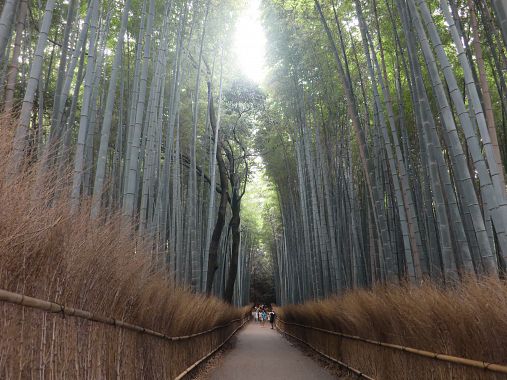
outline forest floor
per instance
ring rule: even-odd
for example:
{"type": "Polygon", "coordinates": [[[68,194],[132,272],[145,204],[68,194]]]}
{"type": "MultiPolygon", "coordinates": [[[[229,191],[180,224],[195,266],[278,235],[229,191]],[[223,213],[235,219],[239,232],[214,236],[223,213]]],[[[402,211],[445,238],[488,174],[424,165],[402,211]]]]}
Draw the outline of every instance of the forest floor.
{"type": "Polygon", "coordinates": [[[246,380],[268,377],[272,379],[282,380],[335,379],[347,379],[341,372],[321,361],[316,359],[313,355],[306,355],[306,351],[302,351],[298,345],[285,339],[280,333],[271,329],[269,324],[263,327],[251,321],[233,340],[230,349],[222,353],[219,359],[215,361],[213,367],[201,374],[200,379],[221,380],[235,380],[239,379],[246,380]]]}

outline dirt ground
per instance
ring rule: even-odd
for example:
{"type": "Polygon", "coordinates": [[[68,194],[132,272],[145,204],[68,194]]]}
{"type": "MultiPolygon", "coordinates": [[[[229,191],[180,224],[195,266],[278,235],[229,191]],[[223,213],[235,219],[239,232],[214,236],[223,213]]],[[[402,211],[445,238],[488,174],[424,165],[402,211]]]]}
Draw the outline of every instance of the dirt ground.
{"type": "Polygon", "coordinates": [[[291,339],[287,339],[267,324],[264,328],[252,321],[235,337],[191,377],[196,380],[230,380],[235,379],[248,380],[266,376],[276,379],[298,380],[317,379],[321,380],[336,379],[352,379],[333,363],[324,359],[313,351],[291,339]]]}

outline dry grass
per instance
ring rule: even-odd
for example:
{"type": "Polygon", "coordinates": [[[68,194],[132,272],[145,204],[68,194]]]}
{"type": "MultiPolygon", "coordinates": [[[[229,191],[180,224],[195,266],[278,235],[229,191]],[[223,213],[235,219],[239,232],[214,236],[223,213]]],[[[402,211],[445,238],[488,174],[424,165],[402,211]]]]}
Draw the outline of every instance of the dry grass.
{"type": "MultiPolygon", "coordinates": [[[[175,286],[147,248],[151,244],[138,239],[119,214],[93,221],[89,216],[90,209],[86,204],[75,214],[69,213],[68,184],[66,176],[52,176],[41,189],[35,165],[14,178],[6,175],[9,144],[1,143],[0,151],[3,158],[0,164],[0,288],[86,310],[96,314],[116,318],[172,336],[199,332],[241,317],[245,311],[229,306],[217,299],[204,297],[175,286]]],[[[173,343],[113,327],[69,317],[63,317],[0,302],[0,378],[171,378],[209,351],[230,333],[235,326],[192,340],[173,343]]],[[[12,130],[4,116],[1,131],[12,130]]]]}
{"type": "MultiPolygon", "coordinates": [[[[396,344],[483,361],[507,364],[507,284],[497,279],[467,280],[455,289],[442,289],[430,283],[418,287],[406,286],[392,286],[378,287],[372,290],[359,290],[351,291],[340,297],[299,305],[290,305],[277,310],[283,320],[396,344]]],[[[330,336],[326,334],[287,325],[290,332],[304,338],[304,340],[361,370],[380,379],[432,378],[436,379],[463,378],[496,378],[483,371],[468,370],[460,366],[443,364],[433,360],[418,358],[413,355],[330,336]]]]}

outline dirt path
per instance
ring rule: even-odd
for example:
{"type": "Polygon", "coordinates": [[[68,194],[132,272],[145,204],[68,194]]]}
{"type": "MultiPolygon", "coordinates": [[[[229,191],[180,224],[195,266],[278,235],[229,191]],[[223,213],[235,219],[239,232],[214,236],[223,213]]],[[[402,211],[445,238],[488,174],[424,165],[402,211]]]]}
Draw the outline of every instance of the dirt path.
{"type": "Polygon", "coordinates": [[[237,336],[233,349],[225,355],[218,367],[211,371],[208,378],[212,380],[257,380],[261,378],[266,378],[280,380],[304,380],[317,379],[322,380],[335,379],[335,377],[321,367],[313,360],[294,347],[275,330],[272,330],[268,324],[263,328],[251,321],[237,336]]]}

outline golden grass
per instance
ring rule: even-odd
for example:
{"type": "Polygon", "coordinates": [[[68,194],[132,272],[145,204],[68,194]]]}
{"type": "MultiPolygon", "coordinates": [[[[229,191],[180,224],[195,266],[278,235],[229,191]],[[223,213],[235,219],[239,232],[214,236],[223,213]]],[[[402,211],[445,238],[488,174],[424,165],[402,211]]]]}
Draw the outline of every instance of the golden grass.
{"type": "MultiPolygon", "coordinates": [[[[455,356],[507,365],[507,284],[499,279],[486,278],[479,281],[471,279],[452,289],[445,289],[428,282],[419,287],[409,286],[380,286],[370,290],[358,290],[350,291],[340,297],[298,305],[290,305],[277,310],[283,320],[372,339],[455,356]]],[[[449,365],[408,354],[324,334],[287,325],[290,332],[299,336],[304,335],[304,340],[329,352],[335,357],[377,378],[384,379],[430,379],[467,378],[471,379],[496,378],[481,371],[469,370],[457,365],[449,365]]]]}
{"type": "MultiPolygon", "coordinates": [[[[140,239],[118,214],[91,220],[89,206],[85,201],[78,213],[70,214],[67,177],[55,175],[44,181],[37,180],[37,164],[13,178],[6,173],[9,144],[0,144],[0,151],[3,158],[0,164],[0,288],[129,322],[172,336],[185,335],[202,331],[243,316],[245,312],[214,298],[207,298],[174,285],[158,260],[154,259],[148,248],[150,244],[140,239]]],[[[208,335],[187,341],[171,342],[105,325],[7,304],[0,302],[0,378],[172,378],[221,342],[237,326],[232,326],[208,335]]],[[[3,119],[1,131],[9,129],[9,120],[3,119]]]]}

